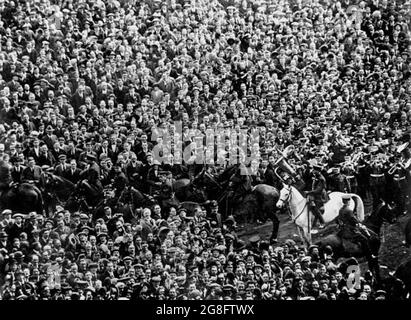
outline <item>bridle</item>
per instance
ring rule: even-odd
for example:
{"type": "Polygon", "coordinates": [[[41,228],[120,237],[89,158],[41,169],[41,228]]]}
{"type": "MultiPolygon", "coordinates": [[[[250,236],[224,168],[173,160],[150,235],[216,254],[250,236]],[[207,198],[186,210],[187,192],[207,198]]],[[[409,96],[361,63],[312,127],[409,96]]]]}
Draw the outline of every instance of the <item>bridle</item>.
{"type": "MultiPolygon", "coordinates": [[[[290,202],[292,198],[292,192],[291,187],[289,184],[288,186],[284,188],[289,192],[287,197],[285,199],[281,199],[281,198],[277,201],[280,202],[281,200],[281,203],[290,202]]],[[[301,216],[307,206],[308,202],[306,200],[305,204],[300,212],[294,217],[293,217],[291,212],[292,211],[288,210],[290,216],[294,223],[300,216],[301,216]]]]}
{"type": "Polygon", "coordinates": [[[292,194],[291,190],[291,186],[288,186],[284,188],[288,191],[288,197],[287,195],[286,199],[281,199],[281,198],[277,201],[280,202],[281,200],[281,203],[289,202],[291,199],[292,194]]]}

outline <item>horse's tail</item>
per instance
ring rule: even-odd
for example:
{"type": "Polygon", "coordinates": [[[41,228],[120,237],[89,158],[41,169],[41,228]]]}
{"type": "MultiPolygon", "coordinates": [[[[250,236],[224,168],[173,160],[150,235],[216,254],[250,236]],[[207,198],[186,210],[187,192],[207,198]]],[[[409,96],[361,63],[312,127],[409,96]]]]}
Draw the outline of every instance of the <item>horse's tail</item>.
{"type": "Polygon", "coordinates": [[[365,213],[363,201],[362,200],[358,195],[354,194],[350,194],[350,195],[353,199],[355,203],[355,206],[354,211],[358,212],[357,213],[357,216],[359,220],[360,221],[364,221],[365,217],[365,213]]]}

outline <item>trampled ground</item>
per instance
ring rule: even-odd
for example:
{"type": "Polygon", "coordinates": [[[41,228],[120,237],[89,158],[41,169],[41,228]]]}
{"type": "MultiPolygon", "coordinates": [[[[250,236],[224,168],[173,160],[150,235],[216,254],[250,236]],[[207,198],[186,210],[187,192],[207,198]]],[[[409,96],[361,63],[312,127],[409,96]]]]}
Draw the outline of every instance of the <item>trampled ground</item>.
{"type": "MultiPolygon", "coordinates": [[[[404,234],[403,230],[406,222],[411,216],[409,212],[407,215],[400,217],[396,223],[391,225],[385,224],[382,228],[381,235],[382,245],[380,251],[380,264],[387,267],[389,271],[394,271],[399,264],[411,258],[411,249],[405,247],[402,243],[404,240],[404,234]]],[[[280,221],[279,238],[279,245],[288,239],[292,239],[299,244],[302,244],[296,227],[287,214],[279,216],[280,221]]],[[[262,225],[250,225],[239,232],[240,238],[246,241],[252,236],[258,234],[264,240],[268,240],[271,234],[272,226],[272,222],[268,222],[262,225]]],[[[363,261],[361,270],[367,270],[367,265],[363,261]]],[[[314,236],[314,240],[318,237],[314,236]]]]}

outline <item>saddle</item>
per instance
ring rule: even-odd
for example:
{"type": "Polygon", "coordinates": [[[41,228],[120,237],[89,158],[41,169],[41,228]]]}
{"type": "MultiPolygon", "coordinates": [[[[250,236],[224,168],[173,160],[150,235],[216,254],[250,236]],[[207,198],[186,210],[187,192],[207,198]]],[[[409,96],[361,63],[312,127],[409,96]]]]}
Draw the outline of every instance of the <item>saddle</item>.
{"type": "Polygon", "coordinates": [[[368,240],[369,242],[374,235],[375,237],[375,233],[371,230],[365,227],[365,230],[363,230],[359,227],[355,228],[357,229],[352,230],[347,227],[343,227],[337,234],[337,235],[341,240],[344,248],[345,250],[348,245],[348,247],[353,245],[351,244],[355,244],[361,246],[361,241],[357,240],[361,237],[363,237],[368,240]]]}
{"type": "Polygon", "coordinates": [[[360,250],[361,246],[361,243],[358,242],[353,239],[349,239],[341,238],[342,248],[343,246],[344,251],[351,252],[360,250]]]}

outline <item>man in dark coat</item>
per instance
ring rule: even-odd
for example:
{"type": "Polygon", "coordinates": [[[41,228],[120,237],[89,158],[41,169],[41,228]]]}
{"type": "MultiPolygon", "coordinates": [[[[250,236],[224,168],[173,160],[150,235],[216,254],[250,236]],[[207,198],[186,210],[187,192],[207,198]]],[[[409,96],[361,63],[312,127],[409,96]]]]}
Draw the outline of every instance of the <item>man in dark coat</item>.
{"type": "Polygon", "coordinates": [[[128,184],[128,180],[126,176],[119,165],[115,165],[114,167],[115,175],[113,183],[113,189],[114,187],[116,197],[118,197],[120,196],[122,192],[128,184]]]}
{"type": "Polygon", "coordinates": [[[40,166],[44,166],[44,165],[52,167],[55,164],[56,160],[53,155],[49,150],[48,146],[45,144],[40,147],[40,153],[39,158],[37,162],[40,166]]]}
{"type": "Polygon", "coordinates": [[[361,245],[367,257],[373,257],[371,250],[369,246],[369,241],[370,235],[366,227],[361,224],[353,210],[349,208],[349,202],[351,198],[349,195],[346,194],[342,196],[343,206],[340,210],[337,219],[340,229],[339,236],[344,239],[348,239],[358,243],[361,245]]]}
{"type": "Polygon", "coordinates": [[[138,161],[137,156],[133,153],[130,158],[130,162],[126,165],[126,175],[130,183],[133,187],[138,188],[140,187],[141,179],[142,181],[141,176],[143,164],[141,161],[138,161]]]}
{"type": "Polygon", "coordinates": [[[22,175],[23,171],[25,168],[26,167],[22,165],[23,161],[20,157],[16,157],[18,158],[13,159],[13,166],[11,170],[11,175],[13,182],[17,183],[21,183],[22,181],[22,175]]]}
{"type": "Polygon", "coordinates": [[[42,171],[40,166],[36,165],[35,159],[33,157],[29,157],[28,160],[28,166],[23,170],[22,175],[22,181],[25,182],[29,181],[33,181],[37,184],[39,183],[41,179],[42,171]]]}
{"type": "Polygon", "coordinates": [[[57,138],[53,133],[54,130],[51,125],[48,125],[46,129],[46,135],[43,136],[42,139],[44,142],[48,147],[48,149],[53,149],[54,143],[59,141],[58,140],[57,138]]]}
{"type": "Polygon", "coordinates": [[[66,163],[67,157],[65,154],[60,154],[58,157],[59,163],[56,165],[54,173],[59,176],[64,177],[66,173],[66,172],[69,168],[68,164],[66,163]]]}
{"type": "Polygon", "coordinates": [[[24,231],[23,220],[23,214],[19,213],[17,213],[13,215],[14,222],[10,227],[6,227],[5,230],[8,235],[9,239],[9,241],[13,241],[13,239],[18,238],[20,234],[24,231]]]}
{"type": "Polygon", "coordinates": [[[326,186],[326,181],[325,177],[320,172],[321,167],[315,166],[312,172],[313,180],[311,191],[307,192],[309,208],[314,215],[315,216],[313,224],[314,228],[317,220],[320,221],[319,228],[324,228],[324,221],[321,210],[323,209],[323,206],[327,199],[326,186]]]}
{"type": "Polygon", "coordinates": [[[275,175],[275,173],[272,167],[267,160],[263,158],[262,163],[261,161],[261,166],[258,171],[259,182],[262,183],[277,187],[277,180],[278,180],[275,175]]]}
{"type": "Polygon", "coordinates": [[[70,163],[70,167],[65,171],[64,176],[67,179],[73,183],[76,184],[80,181],[81,177],[81,170],[77,168],[77,163],[75,159],[71,159],[70,163]]]}

